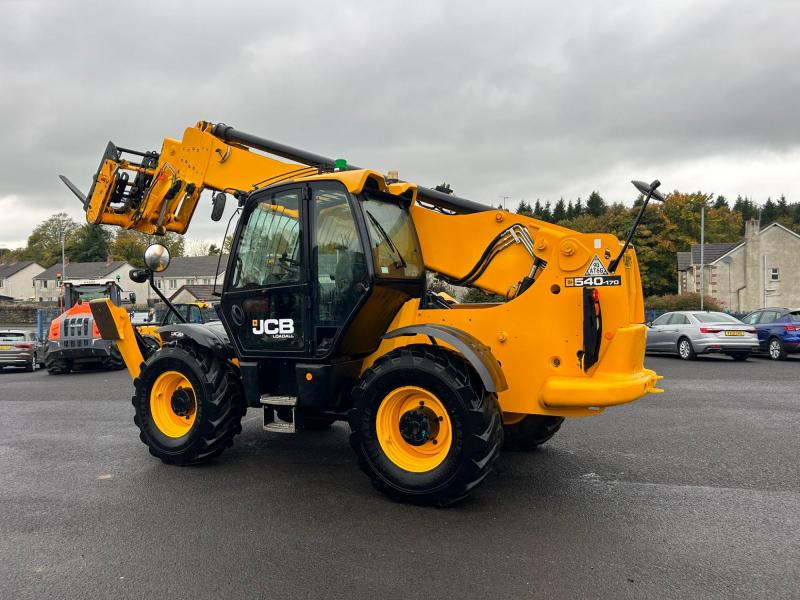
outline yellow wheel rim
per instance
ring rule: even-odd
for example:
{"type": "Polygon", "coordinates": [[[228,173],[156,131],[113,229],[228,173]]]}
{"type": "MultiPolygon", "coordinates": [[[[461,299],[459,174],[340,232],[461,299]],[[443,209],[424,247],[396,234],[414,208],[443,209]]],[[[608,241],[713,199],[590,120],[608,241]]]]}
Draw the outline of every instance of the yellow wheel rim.
{"type": "Polygon", "coordinates": [[[513,425],[518,423],[525,419],[529,415],[522,413],[506,413],[504,412],[502,416],[504,425],[513,425]]]}
{"type": "Polygon", "coordinates": [[[192,385],[184,375],[176,371],[166,371],[155,380],[150,393],[150,410],[154,423],[161,433],[172,438],[179,438],[187,434],[191,429],[195,421],[197,404],[195,394],[192,385]]]}
{"type": "Polygon", "coordinates": [[[450,418],[445,407],[435,395],[424,389],[413,386],[405,386],[394,390],[385,396],[378,409],[376,420],[376,434],[382,450],[392,463],[406,471],[418,473],[431,471],[444,461],[452,445],[452,427],[450,418]]]}

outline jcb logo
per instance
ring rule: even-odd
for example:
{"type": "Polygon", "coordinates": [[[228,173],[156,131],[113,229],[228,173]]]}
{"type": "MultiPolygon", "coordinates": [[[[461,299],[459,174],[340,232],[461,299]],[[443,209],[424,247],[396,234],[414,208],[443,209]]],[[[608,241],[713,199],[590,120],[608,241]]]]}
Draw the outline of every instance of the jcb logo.
{"type": "Polygon", "coordinates": [[[279,338],[287,338],[294,336],[294,323],[293,319],[264,319],[256,320],[255,318],[252,322],[252,330],[255,335],[268,335],[279,338]]]}

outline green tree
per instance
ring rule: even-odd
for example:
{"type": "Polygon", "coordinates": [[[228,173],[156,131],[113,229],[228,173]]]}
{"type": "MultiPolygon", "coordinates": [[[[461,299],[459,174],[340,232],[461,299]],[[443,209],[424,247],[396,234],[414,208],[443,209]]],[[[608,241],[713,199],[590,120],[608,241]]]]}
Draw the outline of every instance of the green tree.
{"type": "Polygon", "coordinates": [[[21,258],[38,261],[43,267],[50,267],[61,260],[61,241],[63,236],[65,243],[65,248],[71,246],[74,237],[79,227],[78,223],[65,213],[56,213],[34,228],[27,241],[27,245],[22,254],[21,258]]]}
{"type": "Polygon", "coordinates": [[[533,216],[533,209],[530,204],[523,199],[519,203],[515,213],[520,214],[527,216],[533,216]]]}
{"type": "Polygon", "coordinates": [[[165,236],[154,236],[131,230],[119,230],[110,248],[110,255],[116,260],[124,260],[135,266],[140,267],[144,266],[143,258],[144,252],[149,245],[156,243],[166,246],[170,253],[171,257],[184,256],[184,238],[174,233],[170,233],[165,236]]]}
{"type": "Polygon", "coordinates": [[[563,198],[562,196],[556,204],[553,210],[553,223],[559,223],[567,218],[567,209],[563,198]]]}
{"type": "Polygon", "coordinates": [[[553,217],[551,209],[551,205],[549,201],[547,201],[542,209],[541,214],[541,219],[547,222],[553,222],[553,217]]]}
{"type": "Polygon", "coordinates": [[[101,225],[91,224],[87,223],[79,228],[72,237],[68,252],[70,259],[74,262],[88,262],[105,261],[110,255],[110,246],[112,239],[112,235],[106,228],[101,225]]]}
{"type": "Polygon", "coordinates": [[[592,191],[587,201],[586,209],[589,215],[596,217],[598,217],[605,213],[607,209],[606,203],[597,191],[592,191]]]}

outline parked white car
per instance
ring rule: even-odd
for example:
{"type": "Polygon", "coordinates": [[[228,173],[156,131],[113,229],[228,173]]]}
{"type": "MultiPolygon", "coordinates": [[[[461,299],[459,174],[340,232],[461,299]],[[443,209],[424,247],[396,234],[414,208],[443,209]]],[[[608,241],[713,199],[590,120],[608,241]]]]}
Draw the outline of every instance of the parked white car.
{"type": "Polygon", "coordinates": [[[694,360],[698,354],[715,353],[723,353],[738,361],[746,360],[751,353],[758,350],[759,345],[756,329],[745,324],[737,318],[721,312],[699,311],[677,311],[663,314],[648,325],[646,351],[650,353],[667,353],[678,354],[683,360],[694,360]]]}

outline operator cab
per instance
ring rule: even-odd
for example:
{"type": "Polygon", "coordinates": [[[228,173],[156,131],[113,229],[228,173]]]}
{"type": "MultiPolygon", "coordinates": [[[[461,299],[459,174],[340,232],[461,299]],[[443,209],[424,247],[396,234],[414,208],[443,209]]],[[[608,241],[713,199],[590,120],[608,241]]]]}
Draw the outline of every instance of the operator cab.
{"type": "Polygon", "coordinates": [[[409,298],[422,296],[425,283],[425,271],[419,244],[408,209],[409,199],[366,188],[361,194],[353,195],[338,181],[321,181],[302,184],[289,184],[253,192],[247,201],[235,236],[225,280],[220,315],[242,361],[272,359],[288,362],[344,360],[357,359],[374,351],[398,310],[409,298]]]}

